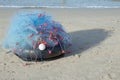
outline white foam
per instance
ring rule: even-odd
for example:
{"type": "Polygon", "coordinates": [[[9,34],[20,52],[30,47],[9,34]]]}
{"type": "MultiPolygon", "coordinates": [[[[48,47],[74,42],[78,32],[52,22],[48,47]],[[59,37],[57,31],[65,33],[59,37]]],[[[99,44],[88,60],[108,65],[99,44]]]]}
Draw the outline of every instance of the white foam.
{"type": "Polygon", "coordinates": [[[0,8],[120,8],[120,6],[87,6],[75,7],[62,6],[4,6],[0,5],[0,8]]]}

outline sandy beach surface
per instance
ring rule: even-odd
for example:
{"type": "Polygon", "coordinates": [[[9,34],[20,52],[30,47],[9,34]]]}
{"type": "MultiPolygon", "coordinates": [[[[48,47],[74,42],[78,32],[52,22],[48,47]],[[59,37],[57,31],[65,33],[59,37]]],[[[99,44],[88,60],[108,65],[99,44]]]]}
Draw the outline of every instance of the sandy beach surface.
{"type": "MultiPolygon", "coordinates": [[[[11,53],[5,53],[9,50],[6,50],[1,47],[2,41],[9,25],[10,17],[16,12],[23,9],[17,9],[0,8],[0,80],[120,80],[120,9],[68,9],[51,9],[43,8],[41,9],[53,15],[53,18],[63,24],[67,32],[71,35],[72,39],[72,45],[73,43],[72,49],[72,53],[66,55],[65,57],[58,59],[50,61],[37,62],[27,62],[23,61],[11,53]]],[[[31,9],[27,9],[25,10],[29,10],[31,9]]]]}

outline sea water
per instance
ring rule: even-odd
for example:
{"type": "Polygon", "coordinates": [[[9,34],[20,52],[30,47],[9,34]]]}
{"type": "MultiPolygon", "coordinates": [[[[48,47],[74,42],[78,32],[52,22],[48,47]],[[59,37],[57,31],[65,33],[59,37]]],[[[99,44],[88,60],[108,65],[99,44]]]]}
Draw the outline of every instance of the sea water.
{"type": "Polygon", "coordinates": [[[120,0],[0,0],[0,7],[42,7],[57,8],[119,8],[120,6],[120,0]]]}

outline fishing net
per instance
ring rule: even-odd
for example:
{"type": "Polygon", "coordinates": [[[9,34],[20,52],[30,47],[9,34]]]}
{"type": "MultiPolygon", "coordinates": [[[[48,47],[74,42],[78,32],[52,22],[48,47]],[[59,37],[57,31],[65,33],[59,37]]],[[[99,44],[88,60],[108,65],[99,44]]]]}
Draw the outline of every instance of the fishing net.
{"type": "Polygon", "coordinates": [[[69,35],[67,34],[63,28],[63,26],[59,23],[53,20],[52,21],[51,15],[50,17],[47,13],[40,11],[26,11],[28,12],[23,11],[21,12],[19,12],[12,18],[10,26],[7,33],[4,41],[3,46],[5,48],[11,49],[15,54],[24,60],[34,60],[46,58],[53,57],[57,56],[63,53],[66,53],[71,44],[71,40],[69,35]],[[43,50],[41,49],[40,51],[40,47],[42,46],[43,50]],[[41,44],[43,45],[40,45],[41,44]],[[52,55],[53,54],[55,55],[52,55]]]}

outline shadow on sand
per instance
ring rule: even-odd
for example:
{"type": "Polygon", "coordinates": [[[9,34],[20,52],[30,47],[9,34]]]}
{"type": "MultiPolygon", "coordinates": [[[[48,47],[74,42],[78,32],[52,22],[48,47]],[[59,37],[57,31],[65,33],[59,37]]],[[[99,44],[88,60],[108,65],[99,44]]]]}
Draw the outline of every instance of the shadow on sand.
{"type": "Polygon", "coordinates": [[[111,32],[109,31],[107,31],[103,29],[91,29],[87,30],[82,30],[69,33],[71,35],[72,41],[72,45],[71,50],[72,48],[72,53],[66,55],[65,57],[77,54],[80,54],[84,51],[88,49],[96,46],[97,45],[98,45],[108,37],[110,36],[111,32]]]}

